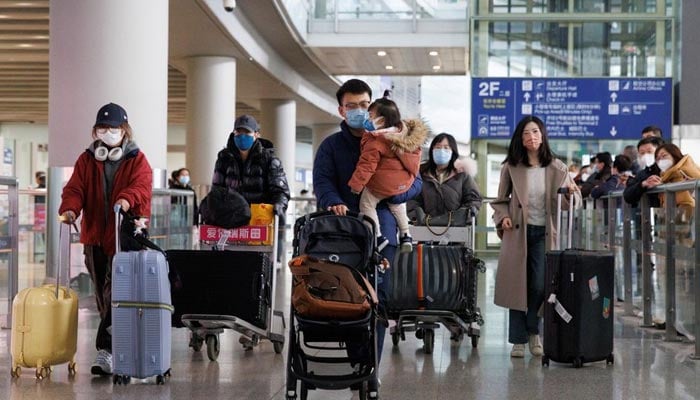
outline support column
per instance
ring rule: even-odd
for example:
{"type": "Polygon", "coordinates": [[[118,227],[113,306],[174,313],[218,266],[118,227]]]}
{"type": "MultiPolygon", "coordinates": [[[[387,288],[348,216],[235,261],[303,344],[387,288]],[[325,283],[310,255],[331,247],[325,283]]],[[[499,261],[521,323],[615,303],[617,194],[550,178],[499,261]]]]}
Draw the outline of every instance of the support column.
{"type": "Polygon", "coordinates": [[[191,181],[194,186],[201,185],[211,185],[213,172],[218,152],[226,145],[229,135],[232,131],[235,118],[235,106],[236,60],[228,57],[192,57],[187,60],[187,106],[186,117],[187,121],[186,144],[186,165],[190,172],[191,181]]]}
{"type": "Polygon", "coordinates": [[[289,183],[290,193],[293,197],[296,193],[295,162],[296,138],[296,102],[293,100],[286,100],[266,99],[261,101],[261,116],[260,127],[261,137],[269,140],[273,143],[275,150],[275,154],[280,158],[289,183]]]}
{"type": "MultiPolygon", "coordinates": [[[[168,33],[169,13],[169,0],[90,0],[63,0],[51,3],[50,11],[49,92],[49,166],[48,193],[59,193],[73,171],[61,167],[72,167],[79,156],[92,142],[91,131],[99,108],[110,101],[119,104],[127,111],[134,138],[154,169],[165,169],[167,164],[168,33]]],[[[47,198],[47,276],[55,276],[55,267],[58,263],[58,222],[56,217],[60,203],[60,195],[47,198]]]]}
{"type": "Polygon", "coordinates": [[[316,124],[312,126],[312,154],[315,159],[318,148],[323,140],[327,137],[336,132],[340,131],[339,123],[334,124],[316,124]]]}
{"type": "Polygon", "coordinates": [[[92,140],[90,134],[99,107],[110,102],[120,104],[127,111],[136,142],[147,157],[153,168],[166,169],[167,141],[168,52],[168,1],[113,0],[63,0],[50,6],[49,100],[49,167],[71,166],[92,140]]]}

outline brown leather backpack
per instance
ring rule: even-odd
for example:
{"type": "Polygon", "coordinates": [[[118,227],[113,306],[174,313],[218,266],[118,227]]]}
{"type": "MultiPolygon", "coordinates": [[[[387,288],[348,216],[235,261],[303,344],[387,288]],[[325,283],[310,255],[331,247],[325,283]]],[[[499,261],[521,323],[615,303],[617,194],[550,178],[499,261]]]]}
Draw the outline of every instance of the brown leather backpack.
{"type": "Polygon", "coordinates": [[[292,304],[296,312],[303,317],[315,319],[354,320],[363,318],[371,308],[378,304],[377,296],[372,286],[364,276],[349,266],[324,260],[319,260],[307,255],[301,255],[290,260],[288,264],[293,275],[292,304]]]}

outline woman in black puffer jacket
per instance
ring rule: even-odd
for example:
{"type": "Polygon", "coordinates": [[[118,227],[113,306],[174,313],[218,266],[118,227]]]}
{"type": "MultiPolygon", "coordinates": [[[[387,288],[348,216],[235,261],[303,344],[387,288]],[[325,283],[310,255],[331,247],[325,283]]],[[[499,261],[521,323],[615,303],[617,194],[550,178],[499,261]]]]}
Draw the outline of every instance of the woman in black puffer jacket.
{"type": "Polygon", "coordinates": [[[441,133],[432,140],[429,150],[429,159],[421,165],[420,171],[423,181],[423,185],[421,194],[406,204],[410,214],[418,217],[422,211],[426,214],[434,216],[441,215],[459,208],[464,208],[480,210],[482,199],[478,187],[470,175],[464,172],[458,159],[459,155],[456,141],[452,135],[445,133],[441,133]]]}

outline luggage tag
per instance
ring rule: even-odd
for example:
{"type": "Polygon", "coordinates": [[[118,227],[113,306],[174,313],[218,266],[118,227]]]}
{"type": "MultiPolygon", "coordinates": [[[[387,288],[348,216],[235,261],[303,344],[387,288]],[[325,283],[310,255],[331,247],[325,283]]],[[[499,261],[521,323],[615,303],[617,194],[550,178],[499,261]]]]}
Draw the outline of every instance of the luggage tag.
{"type": "Polygon", "coordinates": [[[591,293],[591,300],[595,300],[599,297],[600,293],[599,287],[597,279],[597,276],[592,277],[588,282],[589,289],[591,293]]]}
{"type": "Polygon", "coordinates": [[[224,250],[227,242],[229,238],[231,235],[231,231],[229,230],[223,230],[219,239],[217,242],[216,247],[217,250],[224,250]]]}
{"type": "Polygon", "coordinates": [[[550,304],[554,304],[554,308],[557,313],[567,324],[571,321],[572,317],[558,300],[556,297],[556,294],[552,293],[549,297],[547,301],[550,304]]]}

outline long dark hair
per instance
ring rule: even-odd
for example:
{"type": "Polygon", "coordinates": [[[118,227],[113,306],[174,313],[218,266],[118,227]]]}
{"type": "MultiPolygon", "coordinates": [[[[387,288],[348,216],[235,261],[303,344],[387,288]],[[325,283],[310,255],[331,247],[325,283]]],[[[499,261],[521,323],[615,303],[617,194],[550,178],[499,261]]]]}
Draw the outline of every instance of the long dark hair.
{"type": "Polygon", "coordinates": [[[454,163],[459,157],[458,147],[455,138],[450,134],[444,132],[435,136],[431,142],[429,148],[428,165],[428,169],[430,173],[435,177],[437,173],[437,165],[434,160],[432,152],[435,145],[441,142],[446,139],[448,140],[448,143],[452,151],[452,155],[450,160],[446,168],[447,172],[450,173],[454,170],[454,163]]]}
{"type": "Polygon", "coordinates": [[[523,145],[523,131],[528,123],[533,122],[537,124],[542,136],[542,142],[538,151],[538,155],[541,166],[545,167],[549,165],[553,159],[554,155],[549,145],[546,129],[543,121],[535,116],[532,115],[522,118],[516,127],[510,142],[507,156],[503,163],[507,163],[513,166],[516,166],[521,163],[526,166],[530,166],[527,151],[523,145]]]}

